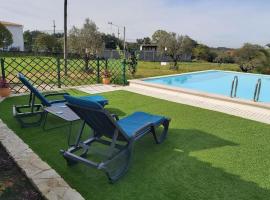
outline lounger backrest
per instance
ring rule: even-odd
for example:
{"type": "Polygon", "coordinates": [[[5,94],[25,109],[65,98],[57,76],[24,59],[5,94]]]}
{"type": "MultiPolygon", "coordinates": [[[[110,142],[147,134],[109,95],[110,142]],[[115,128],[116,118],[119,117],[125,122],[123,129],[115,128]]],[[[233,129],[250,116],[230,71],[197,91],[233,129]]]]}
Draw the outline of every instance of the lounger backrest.
{"type": "Polygon", "coordinates": [[[51,105],[49,101],[33,86],[26,78],[23,74],[19,73],[18,76],[18,78],[30,91],[31,92],[40,100],[43,106],[49,106],[51,105]]]}
{"type": "Polygon", "coordinates": [[[99,134],[107,137],[112,138],[116,129],[120,131],[118,138],[120,140],[127,140],[127,138],[125,134],[121,128],[116,124],[114,119],[111,116],[108,111],[105,110],[101,105],[96,102],[89,100],[82,99],[74,97],[68,95],[64,95],[64,97],[67,101],[67,105],[83,120],[95,131],[99,134]]]}

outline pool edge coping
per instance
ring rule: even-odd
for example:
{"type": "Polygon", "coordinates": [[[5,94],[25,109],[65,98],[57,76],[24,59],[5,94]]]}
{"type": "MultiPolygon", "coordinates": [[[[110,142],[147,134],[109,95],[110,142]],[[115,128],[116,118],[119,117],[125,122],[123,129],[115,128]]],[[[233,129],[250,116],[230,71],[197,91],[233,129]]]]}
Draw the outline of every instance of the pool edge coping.
{"type": "Polygon", "coordinates": [[[69,186],[67,182],[49,165],[44,161],[12,130],[0,119],[0,141],[8,153],[37,190],[39,191],[44,198],[49,200],[53,199],[66,200],[84,200],[84,199],[79,192],[69,186]]]}
{"type": "Polygon", "coordinates": [[[134,79],[129,79],[132,80],[142,80],[155,79],[167,77],[178,76],[188,74],[193,74],[205,72],[212,72],[217,71],[222,72],[233,73],[231,72],[241,74],[241,73],[243,74],[258,75],[265,76],[269,76],[270,78],[270,75],[262,74],[258,74],[247,72],[243,73],[245,72],[236,71],[224,70],[215,69],[211,69],[209,70],[204,70],[188,72],[180,73],[176,74],[172,74],[157,76],[148,77],[144,78],[134,79]]]}
{"type": "MultiPolygon", "coordinates": [[[[205,71],[200,71],[183,73],[179,74],[167,75],[162,76],[145,78],[128,80],[129,84],[135,84],[143,86],[172,91],[174,92],[178,92],[201,97],[214,99],[216,100],[220,100],[228,102],[242,104],[261,108],[268,109],[270,110],[270,104],[266,103],[256,102],[250,101],[252,100],[247,100],[236,98],[231,98],[226,96],[199,91],[194,90],[180,87],[168,86],[162,84],[145,82],[144,80],[146,80],[156,78],[169,77],[174,76],[187,74],[191,74],[203,72],[216,71],[230,72],[234,72],[234,71],[213,70],[203,70],[205,71]]],[[[235,72],[237,73],[242,73],[240,72],[235,72]]]]}

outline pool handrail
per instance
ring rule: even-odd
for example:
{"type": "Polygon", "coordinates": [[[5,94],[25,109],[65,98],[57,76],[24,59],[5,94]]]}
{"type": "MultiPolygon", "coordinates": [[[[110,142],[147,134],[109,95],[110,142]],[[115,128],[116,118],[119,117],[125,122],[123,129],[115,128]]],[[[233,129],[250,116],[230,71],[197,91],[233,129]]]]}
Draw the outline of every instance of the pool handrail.
{"type": "Polygon", "coordinates": [[[237,93],[238,85],[238,76],[234,76],[234,78],[232,82],[231,93],[231,95],[230,93],[231,98],[235,98],[237,93]]]}
{"type": "Polygon", "coordinates": [[[259,100],[261,89],[261,87],[262,83],[261,78],[259,78],[256,84],[254,93],[254,97],[253,98],[254,102],[258,102],[259,100]]]}

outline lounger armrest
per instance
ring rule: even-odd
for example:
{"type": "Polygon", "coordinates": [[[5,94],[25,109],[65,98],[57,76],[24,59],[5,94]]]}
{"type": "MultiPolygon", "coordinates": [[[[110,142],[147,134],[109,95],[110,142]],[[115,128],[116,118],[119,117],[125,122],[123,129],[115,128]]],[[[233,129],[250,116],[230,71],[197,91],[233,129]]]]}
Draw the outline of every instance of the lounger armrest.
{"type": "Polygon", "coordinates": [[[64,92],[62,93],[53,93],[45,94],[44,97],[56,96],[60,96],[69,95],[69,93],[64,92]]]}
{"type": "Polygon", "coordinates": [[[111,115],[117,122],[119,119],[119,118],[117,114],[111,114],[111,115]]]}

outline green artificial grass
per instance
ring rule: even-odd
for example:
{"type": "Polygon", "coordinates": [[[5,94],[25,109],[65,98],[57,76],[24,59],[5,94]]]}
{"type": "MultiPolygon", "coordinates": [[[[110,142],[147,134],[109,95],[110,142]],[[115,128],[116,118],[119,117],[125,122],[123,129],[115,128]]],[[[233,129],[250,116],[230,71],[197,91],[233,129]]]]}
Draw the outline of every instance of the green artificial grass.
{"type": "MultiPolygon", "coordinates": [[[[123,91],[116,91],[102,94],[109,99],[110,104],[107,108],[123,117],[137,110],[168,116],[172,119],[167,140],[162,144],[156,145],[151,135],[146,136],[136,143],[131,167],[128,172],[121,180],[114,184],[109,184],[104,173],[80,164],[69,168],[58,150],[67,148],[66,136],[68,128],[61,128],[50,131],[43,131],[41,127],[22,129],[12,116],[11,110],[12,104],[25,104],[26,96],[9,98],[0,104],[0,118],[24,140],[36,153],[59,173],[67,182],[87,199],[118,200],[122,199],[135,200],[141,199],[154,200],[160,199],[165,200],[170,199],[193,200],[255,200],[270,199],[270,144],[270,125],[256,122],[216,112],[170,102],[123,91]]],[[[81,96],[81,93],[73,90],[72,94],[81,96]]],[[[52,120],[54,124],[57,120],[52,120]]]]}

